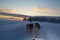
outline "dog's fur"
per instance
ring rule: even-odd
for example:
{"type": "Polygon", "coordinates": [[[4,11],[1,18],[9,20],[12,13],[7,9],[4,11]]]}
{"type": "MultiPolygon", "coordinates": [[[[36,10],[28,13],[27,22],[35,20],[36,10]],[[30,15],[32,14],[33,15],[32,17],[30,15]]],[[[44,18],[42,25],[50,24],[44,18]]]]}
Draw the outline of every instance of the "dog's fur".
{"type": "Polygon", "coordinates": [[[35,23],[34,29],[35,33],[35,37],[37,38],[38,34],[39,36],[40,24],[39,23],[35,23]]]}
{"type": "MultiPolygon", "coordinates": [[[[39,34],[40,26],[40,24],[38,23],[34,23],[35,25],[34,26],[35,38],[37,38],[39,34]]],[[[33,25],[34,24],[26,24],[26,30],[30,35],[32,33],[33,25]]]]}
{"type": "Polygon", "coordinates": [[[33,24],[26,24],[26,31],[30,33],[31,34],[33,28],[33,24]]]}
{"type": "Polygon", "coordinates": [[[34,29],[35,28],[40,29],[40,24],[39,23],[35,23],[34,29]]]}

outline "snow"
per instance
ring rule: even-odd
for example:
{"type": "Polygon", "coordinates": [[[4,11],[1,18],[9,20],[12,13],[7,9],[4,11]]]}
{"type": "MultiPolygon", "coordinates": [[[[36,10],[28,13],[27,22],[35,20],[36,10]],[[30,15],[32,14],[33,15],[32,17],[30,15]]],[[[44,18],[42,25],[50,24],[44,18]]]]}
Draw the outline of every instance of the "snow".
{"type": "MultiPolygon", "coordinates": [[[[32,35],[28,35],[28,33],[26,33],[26,24],[28,24],[32,22],[27,21],[18,21],[18,23],[16,23],[17,21],[13,23],[8,25],[6,24],[3,26],[4,25],[0,26],[0,40],[29,40],[35,37],[34,36],[33,34],[35,33],[32,33],[32,35]]],[[[60,24],[51,23],[43,22],[38,22],[41,26],[40,35],[39,33],[39,38],[38,39],[41,40],[60,40],[60,24]]],[[[33,22],[32,23],[36,23],[37,22],[33,22]]],[[[36,40],[37,40],[37,39],[36,39],[36,40]]]]}

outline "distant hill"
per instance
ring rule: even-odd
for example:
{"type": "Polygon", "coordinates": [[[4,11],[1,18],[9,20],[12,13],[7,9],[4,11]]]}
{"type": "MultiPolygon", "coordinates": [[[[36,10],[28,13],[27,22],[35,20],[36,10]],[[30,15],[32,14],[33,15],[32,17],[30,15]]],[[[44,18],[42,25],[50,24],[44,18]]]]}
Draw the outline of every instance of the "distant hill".
{"type": "Polygon", "coordinates": [[[14,14],[2,12],[0,12],[0,15],[10,16],[21,17],[30,17],[26,15],[17,14],[14,14]]]}
{"type": "Polygon", "coordinates": [[[60,23],[60,17],[56,16],[58,17],[54,16],[33,16],[35,17],[31,17],[27,20],[37,21],[44,22],[51,22],[56,23],[60,23]]]}

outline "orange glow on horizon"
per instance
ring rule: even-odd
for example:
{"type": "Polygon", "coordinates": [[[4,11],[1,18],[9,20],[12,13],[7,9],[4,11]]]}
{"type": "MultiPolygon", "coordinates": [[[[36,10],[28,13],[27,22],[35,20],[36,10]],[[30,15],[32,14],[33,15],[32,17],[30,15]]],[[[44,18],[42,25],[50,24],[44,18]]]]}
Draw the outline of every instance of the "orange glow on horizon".
{"type": "Polygon", "coordinates": [[[0,15],[0,18],[2,18],[14,20],[18,20],[23,21],[24,18],[23,17],[19,17],[9,16],[0,15]]]}

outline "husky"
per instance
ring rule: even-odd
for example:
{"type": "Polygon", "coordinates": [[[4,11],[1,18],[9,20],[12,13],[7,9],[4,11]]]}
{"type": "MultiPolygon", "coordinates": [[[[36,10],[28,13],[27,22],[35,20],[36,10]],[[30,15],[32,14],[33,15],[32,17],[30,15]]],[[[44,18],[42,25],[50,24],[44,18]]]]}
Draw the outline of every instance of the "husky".
{"type": "Polygon", "coordinates": [[[37,38],[39,34],[40,26],[40,24],[39,23],[35,23],[34,29],[35,33],[35,38],[37,38]]]}
{"type": "Polygon", "coordinates": [[[33,24],[26,24],[26,30],[30,35],[31,33],[33,28],[33,24]]]}

